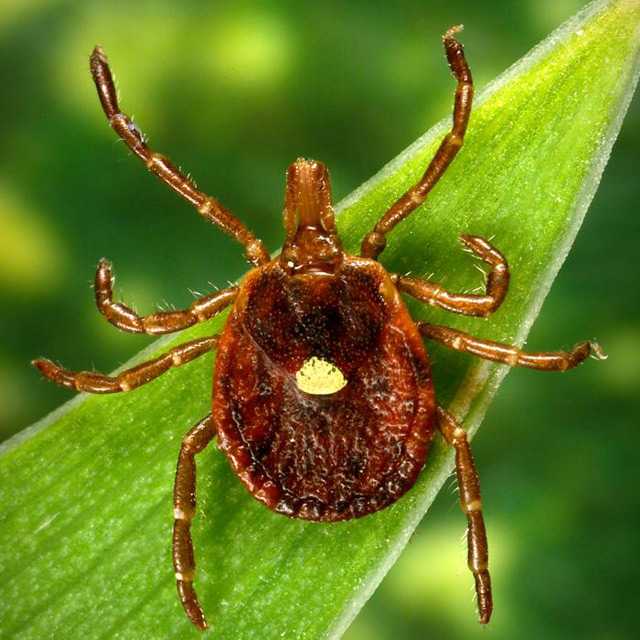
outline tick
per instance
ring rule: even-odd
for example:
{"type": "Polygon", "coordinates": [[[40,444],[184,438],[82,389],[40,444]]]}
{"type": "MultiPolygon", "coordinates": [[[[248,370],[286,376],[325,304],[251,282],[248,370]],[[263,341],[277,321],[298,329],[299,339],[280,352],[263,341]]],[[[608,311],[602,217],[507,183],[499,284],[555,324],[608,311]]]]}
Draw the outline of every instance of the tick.
{"type": "Polygon", "coordinates": [[[112,76],[104,52],[97,46],[90,57],[91,71],[108,123],[148,169],[194,206],[201,215],[241,243],[252,267],[240,284],[197,299],[188,309],[141,316],[113,298],[111,265],[101,259],[94,282],[97,307],[110,323],[125,331],[155,335],[171,333],[209,319],[227,306],[233,306],[222,333],[182,344],[163,355],[112,377],[92,372],[70,372],[43,358],[33,363],[48,379],[71,389],[93,393],[129,392],[168,371],[216,349],[213,410],[187,433],[180,447],[174,489],[173,561],[179,597],[188,617],[201,630],[208,626],[193,587],[195,564],[190,528],[196,507],[196,457],[215,436],[231,467],[250,493],[267,507],[287,517],[332,523],[371,514],[392,504],[415,484],[437,431],[454,450],[461,506],[468,520],[468,565],[474,577],[480,623],[488,623],[493,608],[479,480],[466,433],[453,415],[437,404],[424,338],[491,361],[549,371],[566,371],[590,356],[605,357],[596,342],[581,342],[571,351],[527,353],[517,347],[477,338],[452,328],[411,320],[400,293],[451,312],[484,318],[498,309],[506,296],[509,280],[508,262],[498,250],[482,237],[463,235],[460,241],[490,267],[484,295],[452,293],[433,281],[387,272],[377,259],[385,247],[387,234],[421,205],[461,148],[471,111],[473,87],[471,74],[454,26],[442,38],[449,66],[457,81],[452,126],[420,180],[393,204],[362,241],[360,256],[345,254],[336,230],[329,175],[323,163],[299,158],[287,170],[284,215],[285,240],[280,254],[272,258],[258,238],[214,198],[207,195],[165,157],[151,150],[137,126],[120,110],[112,76]]]}

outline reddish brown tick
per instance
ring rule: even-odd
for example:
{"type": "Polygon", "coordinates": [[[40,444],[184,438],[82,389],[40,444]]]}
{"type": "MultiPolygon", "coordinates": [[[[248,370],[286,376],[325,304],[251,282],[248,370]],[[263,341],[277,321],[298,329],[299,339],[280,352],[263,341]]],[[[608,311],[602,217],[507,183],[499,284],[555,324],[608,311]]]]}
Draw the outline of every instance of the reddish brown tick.
{"type": "Polygon", "coordinates": [[[321,162],[298,159],[288,168],[284,213],[285,241],[280,255],[272,259],[261,242],[217,200],[198,190],[193,182],[163,156],[149,149],[141,132],[119,108],[112,76],[103,51],[97,46],[90,57],[90,68],[109,125],[150,170],[193,205],[199,213],[244,245],[247,257],[254,267],[238,285],[198,299],[185,311],[160,312],[142,317],[125,305],[113,301],[111,265],[101,259],[94,282],[97,306],[107,320],[122,330],[155,335],[177,331],[210,318],[228,305],[234,305],[222,334],[186,342],[160,357],[111,377],[90,372],[70,372],[45,359],[33,363],[50,380],[72,389],[94,393],[112,393],[133,390],[171,369],[217,348],[213,410],[185,435],[180,449],[174,489],[173,557],[179,597],[190,620],[201,629],[208,627],[193,587],[195,566],[190,529],[196,506],[196,456],[216,436],[235,473],[254,497],[273,510],[290,517],[329,522],[365,516],[392,504],[414,485],[437,430],[454,449],[461,506],[468,519],[468,563],[475,579],[480,622],[488,623],[493,607],[479,481],[466,433],[451,414],[437,404],[423,338],[500,363],[560,372],[580,364],[588,356],[604,357],[597,343],[582,342],[569,352],[525,353],[516,347],[476,338],[460,331],[411,319],[399,293],[404,293],[448,311],[484,317],[498,309],[507,293],[509,268],[501,253],[480,237],[462,235],[462,243],[490,266],[485,295],[452,294],[434,282],[387,272],[376,259],[385,247],[388,232],[421,205],[462,146],[471,108],[474,85],[455,27],[442,37],[448,62],[457,82],[452,129],[443,140],[421,179],[393,204],[362,242],[361,256],[346,255],[336,232],[328,172],[321,162]]]}

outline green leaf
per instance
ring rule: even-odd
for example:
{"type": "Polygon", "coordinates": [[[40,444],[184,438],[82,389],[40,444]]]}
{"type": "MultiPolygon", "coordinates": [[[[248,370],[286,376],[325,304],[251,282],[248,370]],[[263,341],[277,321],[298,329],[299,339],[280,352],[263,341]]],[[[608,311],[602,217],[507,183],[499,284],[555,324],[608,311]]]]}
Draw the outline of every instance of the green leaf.
{"type": "MultiPolygon", "coordinates": [[[[80,396],[4,445],[0,459],[0,566],[3,586],[0,601],[0,635],[4,638],[198,638],[177,602],[170,559],[172,481],[181,435],[210,409],[212,357],[205,357],[129,394],[97,397],[80,396]]],[[[501,310],[488,320],[462,318],[410,303],[414,316],[448,324],[484,337],[522,343],[574,238],[596,188],[638,78],[640,3],[636,0],[592,3],[486,89],[476,102],[465,146],[424,207],[394,230],[381,260],[390,270],[431,275],[451,290],[467,291],[483,284],[471,258],[460,250],[456,237],[463,232],[487,236],[509,257],[513,276],[509,295],[501,310]]],[[[214,446],[199,456],[199,513],[193,528],[199,568],[196,585],[217,639],[338,638],[394,562],[452,469],[452,455],[438,441],[416,487],[405,498],[381,513],[353,522],[321,525],[290,520],[272,513],[249,497],[214,446]]],[[[340,205],[339,229],[351,251],[385,208],[416,180],[448,126],[448,120],[436,126],[340,205]]],[[[435,347],[432,351],[438,396],[475,432],[507,369],[435,347]]],[[[136,363],[178,342],[220,330],[225,318],[221,318],[157,343],[134,359],[136,363]]],[[[472,69],[483,65],[468,51],[472,69]]],[[[442,55],[435,42],[429,55],[442,55]]]]}

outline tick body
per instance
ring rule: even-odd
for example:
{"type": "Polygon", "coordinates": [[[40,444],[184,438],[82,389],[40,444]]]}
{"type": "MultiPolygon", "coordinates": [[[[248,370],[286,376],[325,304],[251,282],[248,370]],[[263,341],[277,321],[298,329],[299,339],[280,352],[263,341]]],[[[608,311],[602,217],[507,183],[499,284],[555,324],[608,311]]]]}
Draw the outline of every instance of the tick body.
{"type": "MultiPolygon", "coordinates": [[[[213,416],[218,428],[219,444],[246,487],[267,506],[285,515],[313,520],[336,521],[360,516],[379,510],[396,500],[414,484],[435,431],[436,407],[429,366],[422,340],[391,280],[379,263],[372,260],[344,256],[332,273],[301,273],[292,276],[280,259],[254,271],[245,279],[220,341],[215,376],[213,416]],[[348,383],[331,394],[303,392],[296,376],[312,358],[331,364],[348,383]]],[[[320,165],[299,163],[292,171],[321,169],[320,165]]]]}
{"type": "Polygon", "coordinates": [[[179,597],[188,616],[199,629],[208,627],[194,589],[195,563],[190,528],[196,509],[196,457],[214,437],[248,492],[269,508],[286,516],[327,523],[364,516],[392,504],[413,486],[425,462],[431,441],[438,432],[454,448],[461,506],[468,520],[468,565],[474,577],[480,622],[488,623],[493,607],[479,481],[466,433],[451,414],[437,404],[424,338],[496,362],[558,372],[574,367],[590,355],[604,357],[597,343],[582,342],[571,351],[525,353],[516,347],[480,339],[447,327],[411,320],[401,293],[452,312],[485,317],[499,308],[508,290],[509,268],[503,254],[481,237],[462,235],[461,242],[487,264],[489,270],[485,294],[457,294],[427,280],[387,272],[376,259],[385,247],[388,232],[421,205],[461,148],[471,111],[473,84],[465,57],[454,27],[442,37],[448,62],[457,82],[452,126],[420,180],[393,204],[363,240],[359,257],[345,253],[336,231],[328,171],[321,162],[299,159],[288,168],[284,212],[285,241],[280,254],[273,259],[254,235],[216,199],[204,193],[166,158],[150,149],[139,129],[120,109],[105,53],[97,47],[91,56],[90,67],[104,111],[112,128],[154,174],[193,205],[201,215],[241,243],[253,268],[238,285],[196,300],[188,309],[141,316],[113,298],[111,265],[101,259],[95,278],[96,304],[108,321],[124,331],[153,334],[171,333],[205,320],[232,304],[223,333],[182,344],[160,357],[111,377],[91,372],[68,372],[47,359],[33,362],[52,381],[80,392],[107,393],[131,391],[165,372],[217,349],[212,411],[185,435],[179,453],[174,490],[173,560],[179,597]]]}

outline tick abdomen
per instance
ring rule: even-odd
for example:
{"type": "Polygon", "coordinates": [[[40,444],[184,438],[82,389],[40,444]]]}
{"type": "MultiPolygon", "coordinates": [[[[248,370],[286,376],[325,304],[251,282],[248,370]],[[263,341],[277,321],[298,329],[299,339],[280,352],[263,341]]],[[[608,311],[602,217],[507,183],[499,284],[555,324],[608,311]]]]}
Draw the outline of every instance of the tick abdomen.
{"type": "Polygon", "coordinates": [[[425,458],[434,427],[435,401],[423,344],[386,275],[375,262],[349,259],[333,276],[288,276],[276,262],[252,272],[246,279],[220,343],[216,371],[214,410],[221,446],[250,492],[271,508],[290,516],[314,520],[339,520],[362,516],[391,504],[414,484],[425,458]],[[296,374],[313,357],[335,365],[347,383],[334,393],[316,394],[301,390],[296,374]]]}

